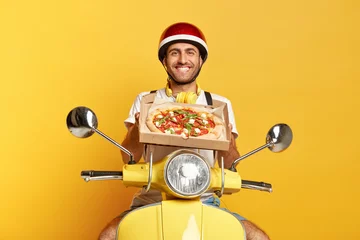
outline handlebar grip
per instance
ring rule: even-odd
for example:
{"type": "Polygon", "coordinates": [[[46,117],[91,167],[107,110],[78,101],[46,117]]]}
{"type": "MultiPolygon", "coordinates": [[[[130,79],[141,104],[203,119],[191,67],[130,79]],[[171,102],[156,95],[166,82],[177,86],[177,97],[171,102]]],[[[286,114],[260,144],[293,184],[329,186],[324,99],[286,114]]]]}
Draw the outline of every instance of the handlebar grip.
{"type": "Polygon", "coordinates": [[[271,184],[263,182],[259,182],[246,180],[242,180],[242,184],[252,185],[262,187],[271,188],[272,186],[271,184]]]}
{"type": "Polygon", "coordinates": [[[123,178],[123,172],[121,171],[97,171],[91,170],[89,171],[83,171],[81,172],[81,176],[86,182],[96,180],[122,180],[123,178]]]}
{"type": "Polygon", "coordinates": [[[270,183],[260,182],[246,180],[242,180],[242,188],[251,189],[253,189],[263,191],[272,192],[272,185],[270,183]]]}
{"type": "Polygon", "coordinates": [[[91,170],[87,171],[82,171],[81,174],[82,177],[95,177],[112,176],[118,176],[122,177],[123,176],[123,172],[121,171],[98,171],[91,170]]]}

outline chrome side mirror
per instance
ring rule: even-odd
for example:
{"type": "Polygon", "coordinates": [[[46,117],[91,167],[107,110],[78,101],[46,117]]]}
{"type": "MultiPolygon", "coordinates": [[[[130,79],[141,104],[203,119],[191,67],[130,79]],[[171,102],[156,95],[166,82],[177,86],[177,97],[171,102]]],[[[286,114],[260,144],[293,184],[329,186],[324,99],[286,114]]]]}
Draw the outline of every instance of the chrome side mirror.
{"type": "Polygon", "coordinates": [[[94,112],[90,109],[86,107],[77,107],[72,110],[69,113],[66,120],[69,131],[75,136],[81,138],[85,138],[89,137],[95,133],[95,132],[103,137],[112,143],[119,148],[124,152],[129,155],[130,158],[128,164],[135,164],[134,157],[132,153],[112,139],[97,129],[98,125],[97,117],[94,112]]]}
{"type": "Polygon", "coordinates": [[[268,148],[273,152],[279,152],[283,151],[289,147],[292,141],[293,136],[291,128],[288,125],[284,124],[277,124],[270,129],[266,137],[266,143],[269,144],[268,148]]]}
{"type": "Polygon", "coordinates": [[[266,138],[266,144],[246,154],[235,160],[229,170],[234,171],[236,171],[236,168],[235,168],[239,161],[240,161],[264,149],[264,148],[268,148],[273,152],[279,152],[283,151],[289,147],[292,141],[293,137],[292,131],[290,127],[286,124],[276,124],[269,130],[267,135],[266,138]]]}
{"type": "Polygon", "coordinates": [[[66,120],[68,129],[75,136],[81,138],[85,138],[90,137],[94,133],[98,126],[98,122],[96,116],[92,110],[86,107],[77,107],[72,110],[69,113],[66,120]]]}

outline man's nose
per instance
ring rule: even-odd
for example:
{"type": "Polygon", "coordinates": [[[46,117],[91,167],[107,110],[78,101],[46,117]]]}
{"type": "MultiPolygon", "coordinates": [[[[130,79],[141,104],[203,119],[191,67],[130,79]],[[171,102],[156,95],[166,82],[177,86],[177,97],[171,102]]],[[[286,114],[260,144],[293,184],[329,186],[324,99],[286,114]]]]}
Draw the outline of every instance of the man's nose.
{"type": "Polygon", "coordinates": [[[178,61],[179,63],[184,64],[188,61],[187,60],[186,54],[182,54],[184,53],[180,54],[179,53],[179,57],[178,61]]]}

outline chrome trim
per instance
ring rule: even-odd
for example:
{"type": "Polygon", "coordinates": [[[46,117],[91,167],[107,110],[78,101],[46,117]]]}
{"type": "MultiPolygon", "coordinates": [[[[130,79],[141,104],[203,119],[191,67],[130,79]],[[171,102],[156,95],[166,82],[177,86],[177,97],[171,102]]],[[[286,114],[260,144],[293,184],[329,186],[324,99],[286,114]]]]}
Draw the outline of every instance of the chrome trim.
{"type": "Polygon", "coordinates": [[[86,182],[92,181],[109,180],[123,180],[123,177],[121,176],[111,175],[113,176],[105,176],[93,177],[85,176],[81,176],[84,180],[86,182]]]}
{"type": "Polygon", "coordinates": [[[259,186],[248,184],[242,184],[241,188],[255,190],[263,191],[271,193],[273,191],[272,188],[272,187],[259,186]]]}
{"type": "Polygon", "coordinates": [[[129,160],[128,164],[133,164],[135,163],[133,154],[128,150],[109,137],[97,129],[95,128],[93,128],[94,131],[109,141],[115,145],[128,155],[129,155],[130,160],[129,160]]]}
{"type": "Polygon", "coordinates": [[[224,192],[225,179],[224,164],[224,159],[222,155],[221,160],[221,174],[222,172],[221,176],[222,178],[221,191],[215,191],[215,194],[220,198],[221,198],[224,192]]]}
{"type": "Polygon", "coordinates": [[[260,151],[264,149],[264,148],[271,147],[275,144],[272,142],[270,142],[266,144],[246,154],[242,156],[235,160],[229,170],[233,171],[237,171],[236,170],[235,168],[239,161],[240,161],[260,151]]]}
{"type": "Polygon", "coordinates": [[[146,187],[145,192],[148,192],[150,190],[152,178],[152,174],[153,162],[153,153],[151,150],[150,155],[149,171],[148,179],[148,183],[146,187]]]}
{"type": "Polygon", "coordinates": [[[188,199],[197,197],[202,195],[203,193],[207,191],[210,185],[211,179],[211,169],[209,163],[205,160],[203,156],[191,150],[184,149],[180,149],[172,153],[165,164],[164,169],[164,178],[165,182],[168,187],[173,193],[173,195],[181,198],[185,198],[188,199]],[[209,177],[207,180],[206,186],[200,193],[194,194],[184,194],[179,192],[171,186],[167,178],[167,172],[169,163],[176,157],[183,154],[191,154],[201,159],[206,165],[209,173],[209,177]]]}

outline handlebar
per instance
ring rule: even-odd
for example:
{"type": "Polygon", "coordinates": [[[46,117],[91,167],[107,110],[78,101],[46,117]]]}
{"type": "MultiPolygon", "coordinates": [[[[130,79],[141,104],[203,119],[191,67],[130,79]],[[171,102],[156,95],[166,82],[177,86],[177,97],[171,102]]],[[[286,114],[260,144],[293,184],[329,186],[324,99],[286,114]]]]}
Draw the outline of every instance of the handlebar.
{"type": "Polygon", "coordinates": [[[123,172],[121,171],[99,171],[90,170],[86,171],[82,171],[81,173],[81,177],[87,182],[89,181],[100,180],[122,180],[123,178],[123,172]]]}
{"type": "MultiPolygon", "coordinates": [[[[121,171],[102,171],[86,170],[88,171],[83,171],[81,172],[81,176],[86,182],[90,181],[101,180],[123,180],[123,172],[121,171]]],[[[242,180],[242,183],[241,188],[270,192],[271,194],[272,190],[272,185],[269,183],[252,181],[246,180],[242,180]]]]}
{"type": "Polygon", "coordinates": [[[272,191],[272,185],[270,183],[260,182],[246,180],[242,180],[242,185],[241,187],[246,189],[250,189],[264,191],[271,193],[272,191]]]}

